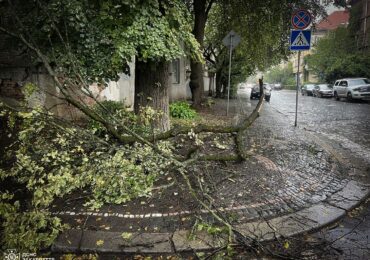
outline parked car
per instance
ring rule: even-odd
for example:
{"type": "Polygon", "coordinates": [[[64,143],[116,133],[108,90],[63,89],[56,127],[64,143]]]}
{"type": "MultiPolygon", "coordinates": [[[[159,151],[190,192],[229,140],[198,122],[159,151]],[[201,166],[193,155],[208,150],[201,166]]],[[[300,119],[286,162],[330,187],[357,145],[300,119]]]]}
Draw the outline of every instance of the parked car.
{"type": "Polygon", "coordinates": [[[282,85],[279,83],[275,83],[273,89],[276,90],[281,90],[282,89],[282,85]]]}
{"type": "Polygon", "coordinates": [[[301,89],[301,93],[304,97],[304,95],[310,96],[313,96],[313,90],[315,86],[314,84],[306,84],[304,85],[303,85],[301,89]]]}
{"type": "MultiPolygon", "coordinates": [[[[259,85],[254,85],[251,91],[250,99],[259,98],[260,98],[260,89],[259,85]]],[[[270,101],[271,95],[271,88],[269,84],[264,83],[263,85],[265,94],[265,99],[268,103],[270,101]]]]}
{"type": "Polygon", "coordinates": [[[354,99],[366,100],[370,100],[370,80],[366,78],[347,78],[343,79],[340,79],[335,82],[334,87],[334,96],[337,101],[341,98],[347,98],[348,102],[354,99]]]}
{"type": "Polygon", "coordinates": [[[333,86],[330,84],[318,84],[317,86],[316,84],[313,90],[313,96],[316,97],[333,97],[333,86]]]}

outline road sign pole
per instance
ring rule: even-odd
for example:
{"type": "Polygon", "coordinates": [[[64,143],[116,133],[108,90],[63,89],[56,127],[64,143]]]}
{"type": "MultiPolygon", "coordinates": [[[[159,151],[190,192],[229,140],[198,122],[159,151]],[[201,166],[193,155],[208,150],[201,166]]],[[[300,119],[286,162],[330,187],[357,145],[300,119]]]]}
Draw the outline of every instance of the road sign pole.
{"type": "Polygon", "coordinates": [[[299,88],[300,78],[300,74],[299,76],[300,70],[300,61],[301,51],[298,51],[298,63],[297,74],[297,78],[296,95],[296,103],[295,118],[295,122],[294,126],[297,127],[297,121],[298,105],[299,88]]]}
{"type": "Polygon", "coordinates": [[[229,63],[229,67],[228,84],[228,94],[227,107],[227,111],[226,115],[228,116],[229,111],[229,107],[230,91],[231,74],[231,66],[232,58],[233,42],[233,37],[234,36],[230,35],[230,48],[229,63]]]}
{"type": "Polygon", "coordinates": [[[239,35],[237,35],[232,29],[224,38],[222,41],[222,42],[226,47],[230,48],[229,53],[230,51],[229,58],[229,67],[228,84],[227,105],[227,109],[226,114],[228,117],[229,107],[230,92],[231,72],[232,53],[233,48],[237,46],[240,42],[241,39],[239,35]]]}

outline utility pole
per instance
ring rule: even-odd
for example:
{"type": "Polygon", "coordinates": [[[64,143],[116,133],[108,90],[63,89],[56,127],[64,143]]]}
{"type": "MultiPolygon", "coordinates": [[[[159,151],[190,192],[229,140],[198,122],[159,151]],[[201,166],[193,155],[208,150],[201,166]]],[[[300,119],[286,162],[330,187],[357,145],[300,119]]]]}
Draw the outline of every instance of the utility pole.
{"type": "Polygon", "coordinates": [[[227,109],[226,114],[228,117],[229,109],[230,92],[231,78],[231,72],[232,54],[232,50],[239,44],[241,39],[239,35],[237,35],[234,31],[230,31],[225,37],[222,42],[223,42],[224,45],[229,48],[229,65],[228,84],[228,90],[227,105],[227,109]]]}
{"type": "Polygon", "coordinates": [[[299,72],[300,74],[300,61],[301,51],[298,51],[298,63],[297,74],[297,78],[296,95],[296,103],[295,118],[295,122],[294,126],[297,127],[297,121],[298,107],[298,103],[299,89],[300,77],[299,72]]]}

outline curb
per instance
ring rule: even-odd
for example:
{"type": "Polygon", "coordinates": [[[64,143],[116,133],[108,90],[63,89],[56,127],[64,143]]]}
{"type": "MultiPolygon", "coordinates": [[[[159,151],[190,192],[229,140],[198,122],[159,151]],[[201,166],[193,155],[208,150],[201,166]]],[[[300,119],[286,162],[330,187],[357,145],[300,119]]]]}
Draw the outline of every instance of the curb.
{"type": "MultiPolygon", "coordinates": [[[[197,232],[195,240],[188,240],[190,231],[184,230],[179,230],[172,233],[132,233],[131,239],[122,239],[122,232],[114,232],[70,229],[60,235],[52,246],[51,251],[54,253],[142,253],[157,253],[161,254],[194,251],[202,251],[209,250],[221,247],[225,242],[224,238],[213,236],[205,232],[197,232]]],[[[277,217],[269,220],[262,220],[241,224],[234,227],[243,235],[260,242],[268,242],[280,237],[289,237],[300,234],[312,232],[328,225],[338,220],[368,197],[370,193],[369,188],[362,185],[358,182],[352,180],[348,182],[343,189],[333,194],[325,201],[305,209],[281,217],[277,217]]]]}

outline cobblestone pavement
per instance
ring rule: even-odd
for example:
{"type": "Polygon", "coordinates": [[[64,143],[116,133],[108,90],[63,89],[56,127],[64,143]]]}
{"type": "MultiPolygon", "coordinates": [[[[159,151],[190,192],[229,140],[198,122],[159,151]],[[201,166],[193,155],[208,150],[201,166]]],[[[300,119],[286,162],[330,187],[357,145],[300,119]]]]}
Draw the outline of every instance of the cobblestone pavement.
{"type": "MultiPolygon", "coordinates": [[[[298,128],[294,127],[295,92],[289,91],[273,91],[270,103],[265,103],[260,117],[246,133],[245,144],[249,149],[250,158],[244,164],[246,169],[235,175],[229,175],[235,165],[231,164],[216,164],[207,167],[205,171],[198,172],[204,183],[208,183],[209,193],[214,196],[216,208],[236,223],[240,223],[262,217],[266,219],[287,214],[316,204],[327,199],[332,194],[343,188],[350,179],[367,178],[364,174],[368,169],[370,142],[370,105],[366,103],[353,103],[308,97],[300,97],[298,128]],[[358,160],[362,167],[349,169],[345,161],[337,163],[342,158],[358,160]],[[335,155],[335,145],[348,153],[335,155]],[[327,150],[321,141],[325,139],[329,145],[327,150]]],[[[158,192],[150,199],[143,198],[124,205],[106,205],[98,211],[91,211],[75,202],[64,204],[55,208],[53,212],[74,227],[102,231],[107,230],[121,232],[172,232],[179,229],[190,229],[194,223],[194,213],[201,215],[207,213],[193,203],[190,195],[185,191],[179,191],[174,187],[170,187],[164,191],[158,192]]],[[[247,93],[241,93],[238,99],[231,101],[230,114],[232,121],[237,122],[252,111],[258,101],[250,101],[247,93]]],[[[215,105],[226,108],[226,101],[220,100],[215,105]]]]}
{"type": "MultiPolygon", "coordinates": [[[[346,178],[362,180],[362,182],[369,183],[370,171],[370,102],[359,102],[349,103],[344,100],[338,101],[331,99],[324,99],[309,97],[300,97],[299,128],[303,129],[328,140],[332,147],[336,148],[341,151],[341,156],[344,162],[352,165],[346,171],[348,174],[346,178]]],[[[369,259],[370,253],[370,199],[368,201],[350,213],[343,219],[334,225],[324,229],[312,235],[312,239],[317,243],[325,244],[329,246],[306,252],[311,258],[322,259],[369,259]]],[[[272,108],[282,114],[292,122],[294,114],[292,113],[293,109],[294,92],[283,91],[274,93],[278,99],[271,102],[272,108]],[[286,105],[281,106],[282,103],[286,105]]]]}

